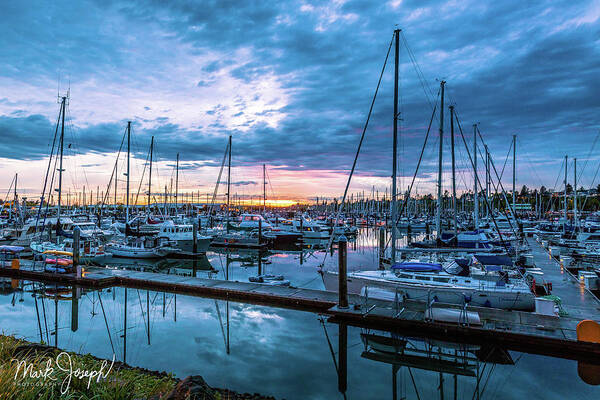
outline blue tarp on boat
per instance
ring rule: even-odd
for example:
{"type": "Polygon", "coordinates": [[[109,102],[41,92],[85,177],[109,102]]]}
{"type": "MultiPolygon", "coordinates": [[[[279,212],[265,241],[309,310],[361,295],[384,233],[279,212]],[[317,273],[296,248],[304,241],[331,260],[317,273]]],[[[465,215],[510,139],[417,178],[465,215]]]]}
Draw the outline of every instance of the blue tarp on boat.
{"type": "Polygon", "coordinates": [[[477,261],[484,265],[499,265],[512,266],[513,264],[511,257],[504,255],[499,255],[477,254],[473,256],[477,259],[477,261]]]}
{"type": "Polygon", "coordinates": [[[391,268],[393,269],[414,272],[436,272],[442,270],[442,265],[438,263],[422,263],[402,262],[404,263],[394,264],[391,268]]]}

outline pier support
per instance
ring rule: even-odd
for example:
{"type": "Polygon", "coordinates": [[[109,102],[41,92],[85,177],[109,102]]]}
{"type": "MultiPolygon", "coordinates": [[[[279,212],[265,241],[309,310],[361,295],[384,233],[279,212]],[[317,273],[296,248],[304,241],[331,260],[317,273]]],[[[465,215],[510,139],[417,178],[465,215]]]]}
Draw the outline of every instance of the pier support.
{"type": "Polygon", "coordinates": [[[77,279],[82,277],[82,271],[80,263],[80,256],[79,252],[80,246],[80,228],[76,226],[73,230],[73,267],[75,271],[77,279]]]}
{"type": "Polygon", "coordinates": [[[379,269],[384,269],[383,261],[385,256],[385,232],[386,232],[384,227],[380,227],[382,228],[379,228],[379,269]]]}
{"type": "MultiPolygon", "coordinates": [[[[76,332],[78,329],[78,302],[80,289],[76,286],[72,286],[71,313],[71,328],[72,332],[76,332]]],[[[78,229],[80,228],[75,228],[78,229]]]]}
{"type": "Polygon", "coordinates": [[[195,255],[197,253],[198,235],[198,222],[194,222],[193,225],[193,246],[192,250],[195,255]]]}
{"type": "Polygon", "coordinates": [[[338,267],[339,271],[338,275],[339,279],[339,296],[338,307],[342,309],[348,308],[348,298],[347,275],[347,239],[344,235],[340,235],[338,243],[338,267]]]}
{"type": "Polygon", "coordinates": [[[198,231],[198,222],[194,222],[193,225],[193,238],[192,242],[193,262],[192,268],[193,266],[193,276],[196,277],[197,271],[197,258],[196,253],[197,253],[198,231]]]}
{"type": "Polygon", "coordinates": [[[258,223],[258,244],[260,245],[262,242],[262,220],[259,220],[258,223]]]}

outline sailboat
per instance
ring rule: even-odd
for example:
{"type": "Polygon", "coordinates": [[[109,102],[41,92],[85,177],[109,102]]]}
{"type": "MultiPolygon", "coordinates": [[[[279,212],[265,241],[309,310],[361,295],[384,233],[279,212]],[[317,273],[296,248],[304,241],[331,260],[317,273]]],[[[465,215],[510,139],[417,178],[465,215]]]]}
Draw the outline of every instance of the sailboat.
{"type": "MultiPolygon", "coordinates": [[[[392,299],[395,294],[400,292],[404,297],[426,302],[437,301],[454,304],[468,304],[506,309],[533,310],[535,306],[535,297],[525,279],[516,278],[510,279],[507,273],[494,275],[494,279],[489,279],[489,275],[471,275],[471,271],[474,267],[469,260],[449,260],[443,263],[425,263],[418,260],[396,263],[396,225],[397,217],[396,194],[396,155],[398,112],[398,76],[399,30],[395,30],[394,34],[396,54],[394,90],[393,161],[392,186],[392,217],[391,270],[359,271],[351,272],[347,274],[348,293],[363,294],[372,287],[392,299]]],[[[442,176],[442,150],[444,86],[443,80],[440,85],[441,98],[440,119],[440,141],[436,226],[439,246],[441,242],[442,210],[441,180],[442,176]]],[[[329,291],[339,291],[339,274],[335,271],[321,271],[325,288],[329,291]]],[[[455,239],[473,239],[474,247],[487,243],[481,233],[477,230],[472,234],[464,234],[459,238],[455,235],[455,239]]],[[[457,227],[455,207],[455,227],[457,227]]],[[[451,109],[452,122],[454,116],[451,109]]]]}
{"type": "MultiPolygon", "coordinates": [[[[423,301],[436,301],[452,304],[468,304],[476,306],[531,311],[535,309],[535,297],[526,281],[522,279],[510,279],[506,276],[495,280],[485,279],[471,274],[467,267],[457,267],[457,261],[450,261],[443,264],[435,263],[422,263],[417,261],[400,263],[392,266],[391,270],[358,271],[348,273],[348,293],[364,294],[366,290],[370,291],[374,289],[389,293],[390,300],[396,292],[408,299],[423,301]]],[[[323,279],[326,290],[331,291],[338,291],[339,278],[337,272],[323,271],[323,279]]]]}

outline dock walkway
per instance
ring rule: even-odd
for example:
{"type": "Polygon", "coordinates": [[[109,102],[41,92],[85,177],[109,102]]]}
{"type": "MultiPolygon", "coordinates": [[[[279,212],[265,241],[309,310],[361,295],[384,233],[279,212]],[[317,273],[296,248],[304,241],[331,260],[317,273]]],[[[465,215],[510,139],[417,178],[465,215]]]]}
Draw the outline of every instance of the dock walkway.
{"type": "Polygon", "coordinates": [[[574,330],[577,322],[586,319],[592,319],[600,322],[600,301],[591,293],[587,290],[554,258],[536,240],[529,238],[528,240],[534,260],[534,264],[544,272],[544,276],[547,281],[552,282],[552,294],[560,297],[562,305],[569,314],[567,318],[562,318],[563,322],[566,328],[574,330]]]}

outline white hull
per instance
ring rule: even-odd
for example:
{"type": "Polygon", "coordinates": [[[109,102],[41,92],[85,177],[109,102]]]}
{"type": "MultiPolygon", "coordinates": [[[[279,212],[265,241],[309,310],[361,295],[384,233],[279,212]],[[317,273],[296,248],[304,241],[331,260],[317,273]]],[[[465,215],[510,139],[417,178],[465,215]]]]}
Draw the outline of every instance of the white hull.
{"type": "Polygon", "coordinates": [[[113,257],[136,258],[160,258],[160,256],[155,253],[153,249],[135,248],[117,247],[107,246],[107,250],[111,253],[113,257]]]}
{"type": "MultiPolygon", "coordinates": [[[[348,274],[348,292],[354,294],[361,294],[364,286],[387,290],[393,292],[398,291],[409,299],[427,302],[434,300],[444,303],[457,304],[463,304],[465,296],[471,299],[469,304],[474,306],[489,307],[504,309],[526,310],[530,311],[535,308],[535,296],[530,292],[495,292],[491,290],[480,290],[472,288],[459,287],[455,288],[433,286],[424,284],[415,284],[392,281],[373,280],[348,274]]],[[[337,292],[339,287],[338,272],[323,271],[323,279],[326,290],[337,292]]]]}

